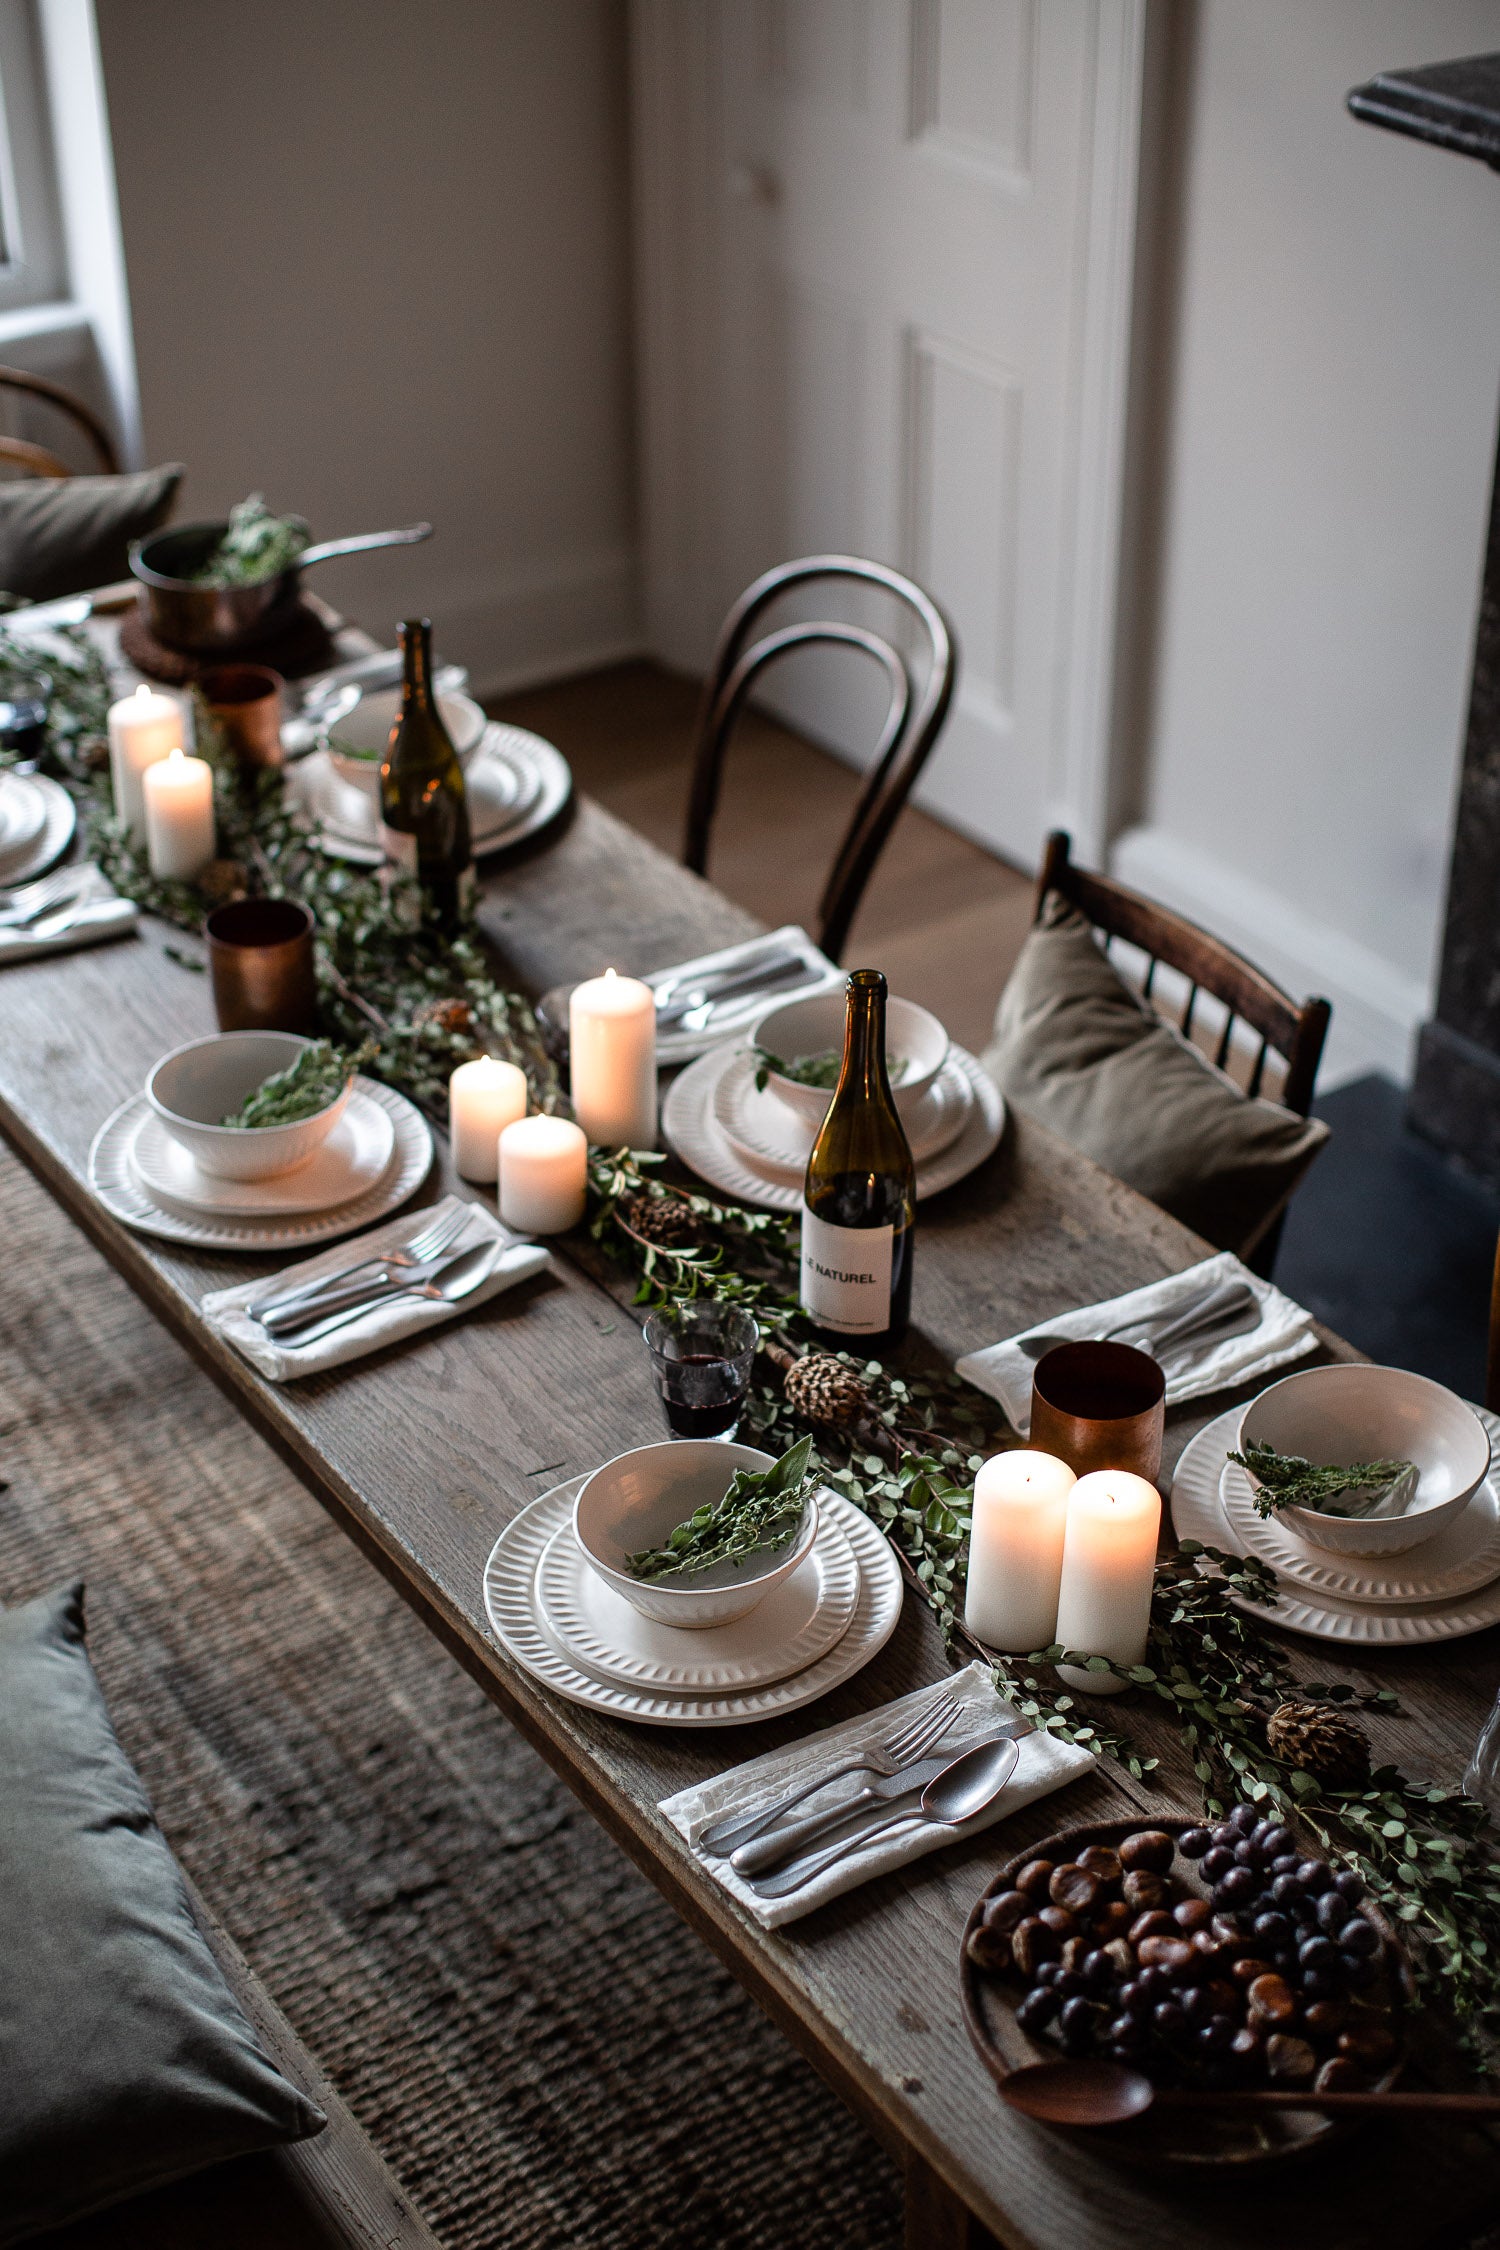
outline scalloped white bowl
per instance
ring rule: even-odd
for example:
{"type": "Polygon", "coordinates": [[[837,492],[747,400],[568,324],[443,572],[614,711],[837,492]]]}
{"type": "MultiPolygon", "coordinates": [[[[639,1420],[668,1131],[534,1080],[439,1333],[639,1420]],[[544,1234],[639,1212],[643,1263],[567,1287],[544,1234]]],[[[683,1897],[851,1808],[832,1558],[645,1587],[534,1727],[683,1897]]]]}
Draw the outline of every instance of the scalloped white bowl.
{"type": "Polygon", "coordinates": [[[308,1119],[270,1127],[230,1127],[220,1123],[272,1074],[288,1067],[312,1041],[297,1035],[261,1029],[221,1033],[185,1044],[161,1059],[147,1077],[145,1092],[150,1105],[170,1133],[206,1174],[236,1181],[259,1181],[281,1176],[309,1161],[331,1132],[347,1104],[352,1087],[350,1080],[327,1108],[308,1119]]]}
{"type": "Polygon", "coordinates": [[[749,1614],[773,1587],[789,1577],[811,1549],[819,1525],[816,1495],[809,1498],[797,1536],[783,1549],[751,1556],[739,1567],[723,1564],[696,1575],[690,1584],[639,1581],[628,1572],[628,1556],[662,1544],[671,1530],[700,1506],[723,1498],[736,1469],[764,1470],[773,1465],[771,1455],[731,1441],[680,1439],[660,1442],[627,1452],[597,1468],[581,1487],[574,1506],[574,1531],[580,1551],[596,1574],[643,1615],[659,1623],[694,1630],[726,1624],[749,1614]]]}
{"type": "MultiPolygon", "coordinates": [[[[891,1087],[897,1111],[904,1119],[912,1115],[947,1060],[951,1041],[939,1018],[915,1003],[893,996],[887,1001],[887,1063],[899,1059],[905,1066],[901,1079],[891,1087]]],[[[844,1048],[847,999],[842,989],[780,1004],[758,1019],[749,1037],[770,1052],[790,1060],[844,1048]]],[[[806,1086],[772,1070],[766,1083],[779,1099],[810,1123],[814,1130],[822,1125],[832,1097],[832,1089],[806,1086]]]]}

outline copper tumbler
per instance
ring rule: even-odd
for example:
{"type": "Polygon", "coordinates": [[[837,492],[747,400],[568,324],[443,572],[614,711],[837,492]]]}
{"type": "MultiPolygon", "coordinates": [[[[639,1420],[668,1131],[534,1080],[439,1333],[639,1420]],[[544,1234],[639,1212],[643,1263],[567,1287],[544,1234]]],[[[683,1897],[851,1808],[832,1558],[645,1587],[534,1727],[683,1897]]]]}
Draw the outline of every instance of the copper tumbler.
{"type": "Polygon", "coordinates": [[[281,675],[267,666],[246,663],[221,666],[204,671],[200,681],[202,692],[229,748],[242,764],[258,768],[279,768],[284,762],[281,735],[284,682],[281,675]]]}
{"type": "Polygon", "coordinates": [[[283,898],[248,898],[215,908],[205,920],[215,1011],[220,1030],[269,1029],[312,1036],[317,1031],[318,1009],[313,944],[314,916],[304,904],[283,898]]]}
{"type": "Polygon", "coordinates": [[[1164,1425],[1165,1375],[1156,1361],[1142,1351],[1115,1342],[1083,1341],[1059,1344],[1043,1355],[1034,1369],[1029,1445],[1062,1459],[1080,1476],[1101,1469],[1125,1469],[1155,1483],[1160,1471],[1164,1425]]]}

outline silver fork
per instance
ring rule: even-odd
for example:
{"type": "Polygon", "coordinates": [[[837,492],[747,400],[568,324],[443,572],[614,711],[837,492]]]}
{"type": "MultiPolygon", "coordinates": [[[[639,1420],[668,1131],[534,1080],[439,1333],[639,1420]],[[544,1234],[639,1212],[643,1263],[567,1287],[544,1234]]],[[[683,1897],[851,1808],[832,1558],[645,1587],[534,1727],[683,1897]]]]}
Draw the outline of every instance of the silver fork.
{"type": "Polygon", "coordinates": [[[370,1266],[401,1268],[428,1263],[455,1240],[470,1218],[470,1206],[461,1205],[456,1211],[431,1222],[417,1234],[393,1248],[357,1261],[345,1268],[294,1289],[254,1303],[246,1308],[252,1317],[263,1323],[266,1315],[325,1293],[370,1266]]]}
{"type": "Polygon", "coordinates": [[[853,1772],[870,1772],[880,1776],[893,1776],[939,1739],[959,1712],[959,1699],[949,1694],[920,1714],[881,1745],[816,1778],[791,1795],[753,1815],[729,1819],[713,1824],[696,1839],[697,1847],[722,1858],[761,1833],[812,1794],[853,1772]]]}
{"type": "Polygon", "coordinates": [[[89,867],[76,865],[58,870],[32,883],[0,892],[0,926],[18,926],[34,919],[84,886],[91,872],[89,867]]]}

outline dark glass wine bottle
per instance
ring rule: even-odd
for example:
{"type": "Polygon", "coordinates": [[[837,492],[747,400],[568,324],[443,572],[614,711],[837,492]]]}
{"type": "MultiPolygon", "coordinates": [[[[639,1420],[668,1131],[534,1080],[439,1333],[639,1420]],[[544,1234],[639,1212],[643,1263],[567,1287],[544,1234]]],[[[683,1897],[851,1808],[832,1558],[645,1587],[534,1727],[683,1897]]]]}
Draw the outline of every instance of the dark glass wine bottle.
{"type": "Polygon", "coordinates": [[[911,1152],[891,1093],[886,1062],[886,979],[878,971],[858,970],[848,976],[845,1045],[839,1080],[807,1164],[802,1212],[800,1298],[821,1340],[832,1348],[879,1354],[900,1340],[909,1320],[915,1216],[915,1172],[911,1152]]]}
{"type": "Polygon", "coordinates": [[[382,841],[386,863],[394,872],[415,878],[421,887],[423,916],[450,934],[459,924],[472,886],[470,829],[464,772],[432,691],[430,619],[404,620],[397,629],[403,658],[403,698],[381,769],[382,841]]]}

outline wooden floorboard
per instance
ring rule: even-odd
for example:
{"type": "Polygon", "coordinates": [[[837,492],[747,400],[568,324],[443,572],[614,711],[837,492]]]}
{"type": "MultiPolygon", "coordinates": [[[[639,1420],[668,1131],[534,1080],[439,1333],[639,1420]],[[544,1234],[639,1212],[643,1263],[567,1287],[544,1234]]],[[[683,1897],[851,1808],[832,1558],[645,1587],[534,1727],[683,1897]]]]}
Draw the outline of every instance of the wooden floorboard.
{"type": "MultiPolygon", "coordinates": [[[[921,811],[910,807],[902,815],[870,884],[844,955],[849,964],[882,967],[895,991],[935,1010],[959,1042],[976,1049],[987,1041],[998,995],[1029,923],[1031,880],[921,811]]],[[[697,684],[652,663],[638,660],[490,702],[492,713],[542,733],[565,751],[579,787],[675,857],[681,850],[697,684]]],[[[771,718],[751,711],[731,747],[710,872],[719,889],[767,923],[812,922],[821,883],[858,791],[858,777],[849,767],[771,718]]]]}

